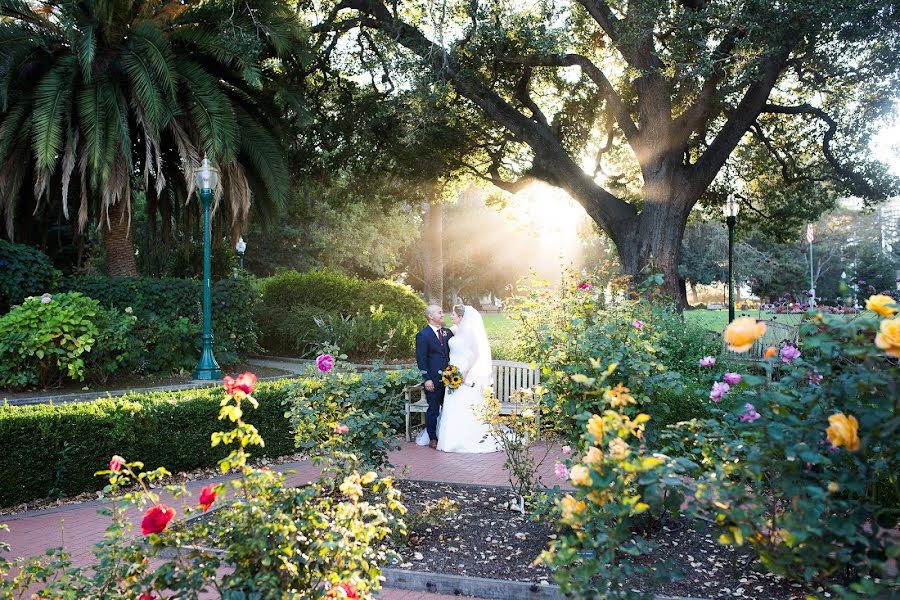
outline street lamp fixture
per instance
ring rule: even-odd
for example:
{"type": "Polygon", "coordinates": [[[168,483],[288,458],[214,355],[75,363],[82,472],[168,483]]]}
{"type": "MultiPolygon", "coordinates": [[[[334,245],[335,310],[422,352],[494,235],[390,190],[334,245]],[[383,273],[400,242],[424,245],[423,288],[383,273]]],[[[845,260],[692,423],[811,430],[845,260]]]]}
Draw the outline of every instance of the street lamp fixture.
{"type": "Polygon", "coordinates": [[[208,158],[205,156],[200,166],[194,173],[194,177],[203,210],[203,277],[202,300],[203,319],[202,330],[202,349],[199,361],[193,373],[193,379],[208,381],[222,379],[222,373],[214,357],[212,344],[213,338],[211,320],[211,245],[210,214],[214,191],[218,177],[218,170],[212,166],[208,158]]]}
{"type": "Polygon", "coordinates": [[[730,324],[735,319],[734,303],[734,289],[733,266],[733,242],[736,219],[740,209],[740,205],[733,197],[729,195],[723,208],[723,212],[726,218],[726,222],[728,227],[728,275],[729,297],[729,315],[728,320],[730,324]]]}
{"type": "Polygon", "coordinates": [[[243,270],[243,260],[247,245],[241,236],[235,246],[236,251],[239,258],[239,267],[242,272],[243,270]]]}

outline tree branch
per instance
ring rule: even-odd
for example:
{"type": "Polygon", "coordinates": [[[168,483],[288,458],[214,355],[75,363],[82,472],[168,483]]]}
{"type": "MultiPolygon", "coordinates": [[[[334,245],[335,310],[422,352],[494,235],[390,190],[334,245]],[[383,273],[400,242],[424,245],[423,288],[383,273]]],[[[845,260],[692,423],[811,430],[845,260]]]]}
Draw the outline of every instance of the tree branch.
{"type": "Polygon", "coordinates": [[[879,197],[880,195],[862,176],[841,165],[834,155],[830,145],[837,131],[837,122],[823,110],[808,104],[804,104],[796,106],[786,106],[774,104],[766,104],[761,111],[768,113],[793,115],[806,114],[817,117],[828,125],[828,129],[823,137],[822,147],[824,156],[838,177],[848,181],[854,193],[870,197],[879,197]]]}
{"type": "Polygon", "coordinates": [[[524,106],[531,111],[533,119],[544,126],[548,126],[547,119],[540,109],[530,96],[528,90],[532,74],[532,66],[526,66],[520,79],[516,87],[516,96],[524,106]]]}
{"type": "Polygon", "coordinates": [[[695,198],[699,196],[710,184],[740,140],[756,120],[767,100],[796,41],[790,45],[780,48],[762,61],[758,77],[748,88],[738,105],[732,112],[725,124],[692,169],[691,183],[695,198]]]}
{"type": "Polygon", "coordinates": [[[630,143],[638,141],[639,133],[637,127],[631,117],[628,108],[621,99],[602,70],[586,57],[578,54],[517,57],[503,56],[499,57],[503,62],[533,66],[552,66],[559,67],[578,66],[583,70],[599,89],[603,97],[609,104],[620,128],[630,143]]]}

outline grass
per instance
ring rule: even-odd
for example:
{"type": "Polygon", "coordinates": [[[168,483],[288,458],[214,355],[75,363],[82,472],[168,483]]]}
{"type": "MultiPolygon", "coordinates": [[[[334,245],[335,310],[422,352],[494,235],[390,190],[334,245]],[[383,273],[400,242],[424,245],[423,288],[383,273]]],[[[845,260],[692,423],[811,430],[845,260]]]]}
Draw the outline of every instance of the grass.
{"type": "MultiPolygon", "coordinates": [[[[728,323],[728,310],[704,310],[693,310],[685,312],[685,319],[689,322],[699,325],[706,329],[717,332],[722,332],[728,323]]],[[[769,312],[754,310],[736,311],[734,316],[750,316],[758,320],[765,320],[776,321],[788,325],[799,325],[802,315],[797,313],[793,314],[777,314],[769,312]]]]}
{"type": "Polygon", "coordinates": [[[501,313],[483,313],[482,316],[486,332],[491,346],[492,356],[494,359],[505,360],[516,360],[518,357],[516,345],[515,329],[516,323],[501,313]]]}

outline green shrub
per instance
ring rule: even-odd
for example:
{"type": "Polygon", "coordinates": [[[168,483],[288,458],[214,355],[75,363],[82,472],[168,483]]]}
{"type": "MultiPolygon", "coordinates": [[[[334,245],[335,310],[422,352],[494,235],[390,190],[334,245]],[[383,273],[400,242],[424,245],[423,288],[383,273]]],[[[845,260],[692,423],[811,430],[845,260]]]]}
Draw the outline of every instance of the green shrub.
{"type": "Polygon", "coordinates": [[[100,332],[94,320],[98,312],[98,302],[77,293],[30,297],[7,314],[0,318],[0,386],[16,388],[38,385],[46,386],[59,384],[64,378],[83,381],[85,376],[85,354],[90,352],[96,342],[100,332]]]}
{"type": "Polygon", "coordinates": [[[21,303],[24,298],[52,291],[60,273],[53,267],[49,258],[39,250],[30,246],[12,243],[4,240],[0,240],[0,309],[4,310],[13,305],[21,303]]]}
{"type": "Polygon", "coordinates": [[[404,425],[404,407],[403,388],[419,381],[418,373],[412,370],[400,371],[384,371],[370,370],[360,374],[333,372],[310,381],[303,387],[298,386],[289,391],[289,403],[286,415],[290,420],[297,447],[314,455],[329,454],[336,450],[355,454],[367,468],[381,469],[388,465],[388,453],[392,448],[397,431],[404,425]],[[342,433],[335,430],[335,425],[346,425],[347,431],[342,433]]]}
{"type": "MultiPolygon", "coordinates": [[[[199,351],[202,314],[201,305],[201,282],[196,280],[141,278],[112,278],[100,276],[79,276],[62,279],[60,289],[77,291],[96,299],[104,306],[116,308],[121,311],[129,309],[136,318],[135,335],[146,341],[145,347],[148,357],[137,357],[137,362],[150,372],[158,372],[190,368],[199,351]]],[[[241,356],[257,351],[257,329],[253,317],[258,296],[249,281],[226,279],[212,283],[212,314],[215,355],[220,364],[235,364],[241,356]]]]}
{"type": "Polygon", "coordinates": [[[324,344],[336,345],[353,357],[368,357],[385,353],[391,356],[408,356],[412,354],[415,334],[422,325],[425,304],[409,287],[384,280],[376,281],[365,280],[326,270],[317,270],[304,273],[289,271],[258,281],[262,302],[257,306],[256,318],[260,326],[262,345],[271,352],[304,355],[312,353],[324,344]]]}

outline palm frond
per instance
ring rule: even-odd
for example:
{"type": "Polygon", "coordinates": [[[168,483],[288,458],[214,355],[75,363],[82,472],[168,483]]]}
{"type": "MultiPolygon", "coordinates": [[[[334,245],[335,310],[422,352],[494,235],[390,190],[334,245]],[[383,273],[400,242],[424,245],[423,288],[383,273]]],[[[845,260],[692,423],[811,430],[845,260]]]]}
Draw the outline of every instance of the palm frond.
{"type": "Polygon", "coordinates": [[[79,133],[77,128],[73,128],[67,137],[66,146],[62,162],[61,191],[61,202],[65,219],[69,220],[69,211],[68,200],[69,188],[72,174],[76,165],[76,160],[77,156],[76,152],[79,142],[79,133]]]}
{"type": "Polygon", "coordinates": [[[179,72],[184,82],[184,88],[189,98],[188,109],[199,133],[203,149],[210,156],[214,157],[221,163],[230,162],[235,156],[239,141],[238,127],[231,103],[219,87],[217,81],[198,64],[191,60],[181,60],[177,62],[179,72]]]}
{"type": "Polygon", "coordinates": [[[75,48],[81,70],[82,78],[85,82],[90,83],[93,77],[93,63],[96,51],[95,27],[91,24],[86,24],[81,29],[81,35],[76,39],[75,48]]]}
{"type": "Polygon", "coordinates": [[[256,199],[265,209],[277,211],[283,209],[289,198],[290,178],[284,152],[279,140],[272,134],[269,128],[255,118],[240,105],[236,103],[235,112],[241,132],[240,149],[240,157],[242,161],[251,165],[265,186],[267,193],[264,197],[256,199]]]}
{"type": "Polygon", "coordinates": [[[94,80],[93,82],[83,87],[78,94],[77,103],[79,123],[84,139],[84,145],[85,157],[91,173],[91,186],[95,188],[99,186],[99,176],[109,159],[104,155],[107,123],[107,113],[104,96],[107,85],[105,80],[94,80]]]}
{"type": "Polygon", "coordinates": [[[63,116],[70,98],[73,79],[73,60],[69,57],[64,57],[44,76],[35,89],[34,110],[32,118],[34,129],[32,144],[38,169],[48,169],[52,170],[58,160],[63,141],[63,116]]]}

